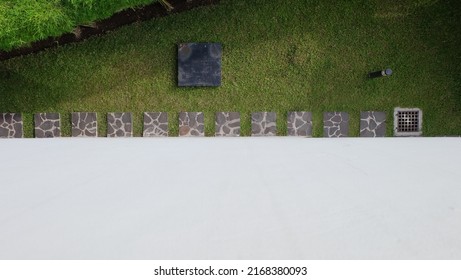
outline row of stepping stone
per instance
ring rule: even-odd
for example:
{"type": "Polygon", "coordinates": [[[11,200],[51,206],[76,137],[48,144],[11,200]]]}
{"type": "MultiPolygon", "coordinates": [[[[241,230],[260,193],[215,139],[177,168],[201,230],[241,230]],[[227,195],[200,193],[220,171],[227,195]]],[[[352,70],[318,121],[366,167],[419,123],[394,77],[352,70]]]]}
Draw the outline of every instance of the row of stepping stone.
{"type": "MultiPolygon", "coordinates": [[[[367,111],[361,112],[360,137],[385,137],[385,130],[386,116],[384,112],[367,111]]],[[[60,113],[39,113],[34,115],[35,131],[35,138],[61,137],[60,123],[60,113]]],[[[98,132],[97,125],[97,115],[93,112],[77,112],[72,114],[72,137],[97,137],[98,132]]],[[[325,112],[324,117],[324,137],[347,137],[349,130],[349,115],[345,112],[325,112]]],[[[107,113],[107,137],[133,137],[131,113],[122,112],[120,113],[107,113]]],[[[204,136],[204,114],[200,112],[180,112],[179,117],[179,136],[204,136]]],[[[215,119],[215,136],[240,136],[240,114],[236,112],[217,112],[215,119]]],[[[287,122],[288,136],[303,136],[308,137],[312,136],[312,112],[289,112],[287,122]]],[[[168,136],[168,117],[166,112],[145,112],[144,117],[144,126],[143,137],[168,136]]],[[[276,136],[276,112],[257,112],[251,114],[252,129],[251,136],[276,136]]],[[[21,113],[0,113],[0,138],[23,138],[23,122],[21,113]]]]}

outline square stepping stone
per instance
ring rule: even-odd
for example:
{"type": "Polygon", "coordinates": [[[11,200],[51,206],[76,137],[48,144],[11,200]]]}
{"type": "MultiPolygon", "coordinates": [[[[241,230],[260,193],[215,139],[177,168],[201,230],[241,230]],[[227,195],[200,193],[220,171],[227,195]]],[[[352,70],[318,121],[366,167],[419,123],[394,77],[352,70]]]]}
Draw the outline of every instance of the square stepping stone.
{"type": "Polygon", "coordinates": [[[361,112],[360,117],[361,118],[360,123],[360,137],[385,137],[386,129],[386,116],[385,112],[365,111],[366,112],[361,112]]]}
{"type": "Polygon", "coordinates": [[[204,136],[204,114],[201,112],[181,112],[179,115],[179,136],[204,136]]]}
{"type": "Polygon", "coordinates": [[[252,126],[252,136],[275,136],[276,134],[276,113],[274,112],[255,112],[251,114],[252,126]]]}
{"type": "Polygon", "coordinates": [[[23,136],[23,124],[22,115],[19,113],[0,113],[0,138],[22,138],[23,136]]]}
{"type": "Polygon", "coordinates": [[[221,72],[222,46],[218,43],[183,43],[178,45],[178,86],[221,86],[221,72]]]}
{"type": "Polygon", "coordinates": [[[215,136],[240,136],[240,114],[237,112],[218,112],[216,113],[215,124],[215,136]]]}
{"type": "Polygon", "coordinates": [[[312,113],[310,112],[288,112],[287,125],[288,132],[288,136],[300,136],[311,137],[312,135],[312,113]]]}
{"type": "Polygon", "coordinates": [[[132,137],[133,133],[132,132],[132,115],[131,113],[123,112],[117,112],[113,113],[108,113],[107,118],[107,137],[132,137]]]}
{"type": "Polygon", "coordinates": [[[324,137],[334,138],[335,137],[347,137],[349,130],[349,114],[345,112],[325,112],[323,116],[324,120],[324,137]]]}
{"type": "Polygon", "coordinates": [[[73,112],[72,115],[72,137],[97,137],[98,132],[97,127],[97,114],[94,112],[73,112]]]}
{"type": "Polygon", "coordinates": [[[164,136],[168,136],[168,117],[166,112],[145,112],[144,115],[144,122],[143,137],[151,137],[164,136]]]}
{"type": "Polygon", "coordinates": [[[35,138],[52,138],[61,136],[60,121],[60,113],[38,113],[34,115],[35,131],[35,138]]]}

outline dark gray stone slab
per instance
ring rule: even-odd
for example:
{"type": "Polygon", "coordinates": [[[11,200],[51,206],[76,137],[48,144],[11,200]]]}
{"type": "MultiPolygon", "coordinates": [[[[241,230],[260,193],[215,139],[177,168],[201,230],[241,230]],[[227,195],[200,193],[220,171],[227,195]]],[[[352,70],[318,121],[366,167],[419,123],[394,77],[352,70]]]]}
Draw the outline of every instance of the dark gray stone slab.
{"type": "Polygon", "coordinates": [[[288,136],[300,136],[311,137],[312,135],[312,113],[310,112],[288,112],[287,125],[288,132],[288,136]]]}
{"type": "Polygon", "coordinates": [[[215,124],[215,136],[240,136],[240,114],[237,112],[218,112],[216,113],[215,124]]]}
{"type": "Polygon", "coordinates": [[[274,112],[255,112],[253,113],[252,114],[252,136],[275,136],[276,134],[276,113],[274,112]]]}
{"type": "Polygon", "coordinates": [[[204,136],[204,114],[201,112],[181,112],[179,115],[179,136],[204,136]]]}
{"type": "Polygon", "coordinates": [[[60,121],[60,113],[38,113],[34,115],[35,131],[35,138],[52,138],[61,136],[60,121]]]}
{"type": "Polygon", "coordinates": [[[361,117],[360,124],[360,137],[385,137],[386,129],[386,116],[385,112],[367,111],[365,112],[361,112],[360,119],[361,117]]]}
{"type": "Polygon", "coordinates": [[[97,137],[98,132],[97,127],[97,114],[94,112],[73,112],[72,115],[72,137],[97,137]]]}
{"type": "Polygon", "coordinates": [[[348,113],[344,112],[325,112],[323,117],[324,119],[324,137],[330,137],[328,138],[337,137],[347,137],[349,130],[349,117],[348,113]]]}
{"type": "Polygon", "coordinates": [[[221,74],[222,46],[218,43],[183,43],[178,46],[178,86],[221,86],[221,74]]]}
{"type": "Polygon", "coordinates": [[[108,113],[107,118],[108,125],[107,126],[107,137],[131,137],[133,136],[132,129],[132,115],[131,113],[123,112],[119,112],[115,113],[108,113]]]}
{"type": "Polygon", "coordinates": [[[0,113],[0,138],[22,138],[23,136],[23,124],[22,115],[19,113],[0,113]]]}
{"type": "Polygon", "coordinates": [[[144,115],[144,122],[143,137],[149,137],[168,136],[168,117],[166,112],[145,112],[144,115]]]}

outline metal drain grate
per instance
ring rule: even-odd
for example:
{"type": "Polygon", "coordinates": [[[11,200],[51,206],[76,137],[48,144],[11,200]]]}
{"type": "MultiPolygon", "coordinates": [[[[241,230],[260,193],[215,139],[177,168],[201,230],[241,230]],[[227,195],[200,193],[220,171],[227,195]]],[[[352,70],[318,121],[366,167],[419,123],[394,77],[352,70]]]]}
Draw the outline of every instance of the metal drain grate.
{"type": "Polygon", "coordinates": [[[422,133],[422,111],[417,108],[394,108],[394,136],[420,136],[422,133]]]}

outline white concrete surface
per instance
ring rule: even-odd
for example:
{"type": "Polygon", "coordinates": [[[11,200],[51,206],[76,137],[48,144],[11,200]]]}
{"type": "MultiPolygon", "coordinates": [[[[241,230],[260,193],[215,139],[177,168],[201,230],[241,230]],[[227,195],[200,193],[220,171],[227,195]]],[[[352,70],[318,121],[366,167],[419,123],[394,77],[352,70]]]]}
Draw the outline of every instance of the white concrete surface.
{"type": "Polygon", "coordinates": [[[29,139],[0,141],[0,259],[461,259],[461,138],[312,139],[279,137],[267,138],[257,138],[77,139],[29,139]]]}

